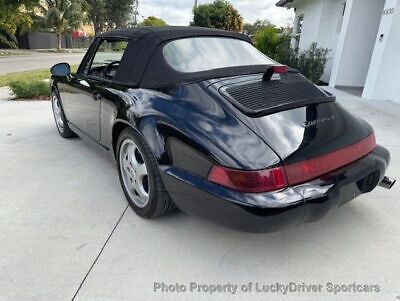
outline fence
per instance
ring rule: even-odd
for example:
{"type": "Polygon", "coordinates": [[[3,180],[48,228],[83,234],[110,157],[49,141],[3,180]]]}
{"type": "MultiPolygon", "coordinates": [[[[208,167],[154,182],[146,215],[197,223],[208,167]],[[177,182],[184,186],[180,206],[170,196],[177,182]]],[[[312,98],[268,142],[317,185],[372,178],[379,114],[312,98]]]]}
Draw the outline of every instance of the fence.
{"type": "Polygon", "coordinates": [[[72,48],[88,48],[92,42],[94,38],[92,37],[80,37],[78,38],[72,38],[72,48]]]}

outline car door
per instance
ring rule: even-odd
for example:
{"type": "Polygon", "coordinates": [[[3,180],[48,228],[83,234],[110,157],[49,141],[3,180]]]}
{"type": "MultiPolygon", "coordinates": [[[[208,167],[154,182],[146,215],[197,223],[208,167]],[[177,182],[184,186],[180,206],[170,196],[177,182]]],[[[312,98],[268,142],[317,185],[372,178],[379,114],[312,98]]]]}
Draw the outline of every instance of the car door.
{"type": "Polygon", "coordinates": [[[64,111],[69,122],[76,128],[96,141],[100,141],[101,131],[101,102],[105,100],[105,91],[111,83],[112,78],[115,74],[124,52],[127,45],[127,41],[120,39],[99,39],[94,47],[95,50],[85,58],[76,74],[72,74],[70,79],[66,83],[60,90],[64,111]]]}

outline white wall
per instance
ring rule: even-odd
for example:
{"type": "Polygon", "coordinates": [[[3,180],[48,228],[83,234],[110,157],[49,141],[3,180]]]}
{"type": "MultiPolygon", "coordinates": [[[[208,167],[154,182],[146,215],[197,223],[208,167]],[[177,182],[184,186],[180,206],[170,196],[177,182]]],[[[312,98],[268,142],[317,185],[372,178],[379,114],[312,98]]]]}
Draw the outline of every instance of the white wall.
{"type": "Polygon", "coordinates": [[[330,50],[328,57],[328,61],[326,65],[324,73],[321,80],[328,82],[331,74],[332,65],[340,30],[341,17],[342,11],[342,6],[345,0],[300,0],[293,3],[296,8],[296,14],[295,23],[299,15],[304,15],[303,29],[299,43],[299,48],[302,50],[308,49],[313,42],[317,42],[320,47],[327,48],[330,50]]]}
{"type": "Polygon", "coordinates": [[[300,38],[299,47],[301,49],[307,49],[311,43],[316,41],[318,38],[318,30],[320,22],[321,17],[321,13],[323,5],[323,1],[319,0],[304,0],[296,2],[296,16],[295,20],[297,20],[297,16],[304,15],[303,28],[302,33],[300,38]]]}
{"type": "Polygon", "coordinates": [[[384,10],[394,8],[393,14],[383,14],[381,23],[376,37],[374,50],[363,94],[363,97],[368,99],[387,100],[393,100],[400,103],[400,0],[386,0],[384,10]],[[380,34],[384,35],[382,40],[380,40],[380,34]]]}
{"type": "Polygon", "coordinates": [[[334,60],[330,82],[330,86],[348,86],[363,87],[365,83],[374,47],[374,45],[380,22],[385,0],[348,0],[341,32],[339,36],[336,53],[334,60]]]}
{"type": "Polygon", "coordinates": [[[321,80],[328,83],[330,79],[334,59],[341,27],[342,14],[343,10],[343,4],[347,1],[343,0],[324,0],[323,5],[320,23],[317,37],[318,35],[317,41],[320,47],[326,48],[330,50],[327,63],[325,67],[324,73],[321,80]]]}

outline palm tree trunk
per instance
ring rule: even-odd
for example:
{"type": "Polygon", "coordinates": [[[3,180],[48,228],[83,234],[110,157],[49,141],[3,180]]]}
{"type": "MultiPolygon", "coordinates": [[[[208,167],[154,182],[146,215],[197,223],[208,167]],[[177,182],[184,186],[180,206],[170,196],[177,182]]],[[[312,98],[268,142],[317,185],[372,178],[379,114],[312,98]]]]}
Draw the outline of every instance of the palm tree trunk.
{"type": "Polygon", "coordinates": [[[99,36],[97,35],[101,34],[102,31],[101,24],[97,23],[98,22],[93,22],[95,34],[95,36],[99,36]]]}
{"type": "Polygon", "coordinates": [[[55,34],[57,35],[57,50],[61,50],[62,46],[61,41],[61,34],[59,33],[55,34]]]}

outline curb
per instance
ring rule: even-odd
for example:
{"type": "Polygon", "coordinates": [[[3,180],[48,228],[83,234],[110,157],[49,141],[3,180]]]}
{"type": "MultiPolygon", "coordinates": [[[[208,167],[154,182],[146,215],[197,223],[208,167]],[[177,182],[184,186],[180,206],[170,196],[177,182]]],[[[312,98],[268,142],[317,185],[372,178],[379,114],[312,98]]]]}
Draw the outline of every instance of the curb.
{"type": "Polygon", "coordinates": [[[13,97],[11,93],[11,91],[8,86],[2,86],[4,87],[0,87],[0,101],[7,101],[12,99],[13,97]]]}

